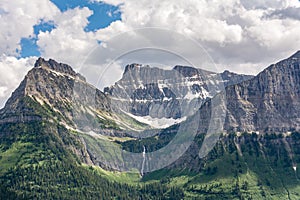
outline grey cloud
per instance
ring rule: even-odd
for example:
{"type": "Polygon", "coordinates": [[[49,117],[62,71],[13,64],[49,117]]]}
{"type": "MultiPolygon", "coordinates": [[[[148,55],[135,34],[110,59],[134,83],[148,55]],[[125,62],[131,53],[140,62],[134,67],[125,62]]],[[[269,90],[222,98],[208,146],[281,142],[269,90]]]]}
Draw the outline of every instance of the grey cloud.
{"type": "Polygon", "coordinates": [[[240,1],[245,8],[248,9],[267,9],[271,8],[274,9],[283,8],[281,7],[285,6],[287,0],[240,0],[240,1]]]}
{"type": "Polygon", "coordinates": [[[300,20],[300,7],[296,8],[298,7],[288,7],[288,8],[277,10],[274,11],[266,16],[268,19],[268,17],[271,18],[288,19],[287,18],[298,20],[300,20]]]}

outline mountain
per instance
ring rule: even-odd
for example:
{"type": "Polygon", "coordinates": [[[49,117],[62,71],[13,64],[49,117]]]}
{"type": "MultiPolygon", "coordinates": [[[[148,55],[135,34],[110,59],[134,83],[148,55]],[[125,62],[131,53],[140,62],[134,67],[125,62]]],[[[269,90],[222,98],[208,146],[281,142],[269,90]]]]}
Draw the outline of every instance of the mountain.
{"type": "MultiPolygon", "coordinates": [[[[298,199],[300,189],[298,164],[300,160],[299,105],[299,93],[300,81],[299,76],[300,50],[290,57],[270,66],[254,77],[250,79],[237,84],[227,86],[224,91],[217,94],[211,99],[207,100],[195,114],[199,116],[198,133],[187,151],[177,160],[165,168],[145,175],[143,179],[149,181],[166,179],[169,184],[181,182],[187,196],[191,199],[196,196],[200,199],[298,199]],[[224,124],[224,129],[222,133],[206,133],[209,128],[214,117],[218,120],[219,115],[212,115],[216,103],[224,104],[224,124]],[[210,152],[203,157],[198,156],[203,147],[208,147],[210,152]]],[[[172,142],[175,134],[167,133],[162,133],[157,137],[149,138],[138,141],[128,141],[122,144],[126,150],[141,152],[142,147],[154,152],[161,148],[161,144],[167,145],[172,142]]],[[[170,127],[176,133],[182,126],[193,118],[189,118],[177,126],[170,127]]]]}
{"type": "MultiPolygon", "coordinates": [[[[221,120],[222,124],[220,125],[221,129],[217,129],[221,133],[208,133],[212,136],[218,137],[234,133],[241,136],[245,133],[259,135],[263,138],[267,137],[271,134],[275,134],[275,138],[280,139],[283,144],[282,148],[286,150],[290,157],[296,150],[295,145],[298,141],[288,140],[288,143],[285,137],[289,138],[292,133],[298,133],[300,123],[299,119],[300,115],[299,108],[300,101],[299,97],[300,79],[300,50],[290,57],[268,67],[256,76],[250,79],[237,84],[227,86],[224,91],[219,93],[204,103],[197,113],[199,120],[198,130],[199,134],[204,134],[208,132],[211,124],[215,121],[221,120]],[[221,105],[221,118],[218,114],[213,116],[212,112],[216,112],[219,105],[221,105]]],[[[176,163],[187,162],[184,158],[184,161],[179,161],[176,163]]],[[[236,146],[238,144],[236,141],[232,143],[236,146]]]]}
{"type": "Polygon", "coordinates": [[[36,62],[34,68],[30,70],[20,85],[8,100],[5,106],[0,112],[0,124],[10,122],[27,122],[45,119],[58,122],[66,126],[85,131],[93,130],[98,133],[105,134],[121,134],[120,130],[126,130],[131,127],[138,129],[142,129],[147,126],[131,118],[123,113],[118,116],[111,106],[110,99],[102,92],[93,86],[86,82],[85,78],[81,75],[77,73],[68,65],[62,63],[58,63],[51,59],[47,61],[40,57],[36,62]],[[33,102],[44,108],[47,112],[40,113],[29,106],[27,102],[33,102]]]}
{"type": "Polygon", "coordinates": [[[247,132],[258,131],[261,133],[270,132],[283,132],[299,130],[300,126],[300,51],[288,58],[270,66],[257,75],[255,78],[227,87],[225,91],[226,95],[227,109],[227,115],[225,125],[225,129],[229,131],[249,131],[247,132]]]}
{"type": "Polygon", "coordinates": [[[176,66],[171,70],[166,70],[148,66],[144,66],[139,64],[126,65],[123,77],[112,86],[104,89],[104,92],[112,97],[114,103],[125,112],[130,113],[136,116],[140,116],[148,118],[166,118],[177,119],[185,117],[189,115],[188,111],[190,106],[196,109],[198,109],[207,99],[212,97],[229,85],[236,84],[251,78],[254,76],[236,74],[225,70],[223,73],[216,73],[187,66],[176,66]]]}
{"type": "Polygon", "coordinates": [[[114,198],[125,199],[160,199],[164,198],[175,199],[180,199],[184,193],[181,189],[156,183],[145,185],[137,183],[140,178],[138,171],[130,174],[124,173],[118,174],[104,170],[98,166],[100,161],[95,160],[88,147],[85,141],[101,139],[102,144],[115,141],[117,134],[122,140],[127,129],[126,123],[144,128],[144,125],[125,115],[117,115],[109,105],[109,100],[106,95],[89,84],[69,66],[50,59],[49,61],[39,58],[32,69],[28,73],[17,89],[13,93],[0,113],[0,199],[110,199],[114,198]]]}
{"type": "Polygon", "coordinates": [[[299,60],[300,52],[267,68],[255,77],[236,74],[226,71],[220,74],[185,66],[176,66],[171,70],[163,70],[137,64],[127,65],[121,80],[102,92],[88,83],[83,76],[75,72],[70,66],[51,60],[38,59],[35,66],[31,69],[0,112],[0,199],[193,199],[298,199],[300,194],[298,164],[300,160],[300,139],[298,130],[299,60]],[[224,131],[215,135],[206,133],[210,126],[211,119],[220,117],[218,112],[212,112],[216,102],[224,103],[224,131]],[[154,120],[178,120],[169,127],[156,129],[151,123],[144,123],[150,117],[154,120]],[[200,158],[198,154],[210,139],[215,139],[210,152],[200,158]],[[148,170],[162,165],[166,159],[172,160],[173,154],[180,157],[162,168],[155,171],[148,170]],[[162,154],[156,154],[170,145],[174,147],[162,154]]]}

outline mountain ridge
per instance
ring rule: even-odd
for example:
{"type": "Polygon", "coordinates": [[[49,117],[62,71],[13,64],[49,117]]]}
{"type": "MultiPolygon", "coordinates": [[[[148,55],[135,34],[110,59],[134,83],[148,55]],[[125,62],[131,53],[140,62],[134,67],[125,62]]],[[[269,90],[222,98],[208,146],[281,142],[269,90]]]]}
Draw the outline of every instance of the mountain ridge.
{"type": "MultiPolygon", "coordinates": [[[[300,74],[299,59],[300,53],[298,52],[292,56],[269,67],[256,76],[240,83],[229,85],[201,104],[195,104],[199,110],[193,116],[188,116],[187,120],[164,129],[151,131],[153,127],[145,126],[119,110],[118,104],[113,104],[111,97],[90,85],[73,70],[66,66],[53,60],[45,61],[42,57],[28,74],[0,112],[0,199],[59,199],[75,199],[98,198],[109,199],[113,198],[134,199],[257,199],[298,199],[300,192],[297,165],[300,161],[299,136],[297,129],[299,110],[300,74]],[[157,171],[144,173],[149,164],[160,165],[161,160],[151,164],[151,153],[161,149],[173,141],[180,126],[189,125],[188,120],[194,117],[199,114],[197,134],[189,147],[178,160],[157,171]],[[212,116],[212,101],[224,93],[227,113],[224,126],[227,132],[222,133],[206,156],[200,158],[198,154],[206,138],[205,132],[212,116]],[[135,166],[135,171],[129,171],[137,176],[132,184],[125,178],[125,183],[120,181],[120,177],[129,176],[120,171],[128,166],[135,166]],[[147,133],[145,129],[150,129],[149,137],[130,135],[130,133],[147,133]],[[124,156],[126,152],[135,155],[136,159],[128,159],[124,156]],[[127,128],[133,125],[136,131],[127,128]]],[[[137,100],[143,101],[147,97],[159,97],[164,91],[164,97],[174,98],[175,90],[159,88],[160,82],[148,79],[144,85],[132,88],[137,100]]],[[[181,80],[188,80],[182,83],[192,83],[188,86],[198,92],[210,87],[203,85],[194,86],[195,71],[187,72],[184,67],[183,75],[179,73],[181,80]]],[[[176,155],[183,144],[176,144],[176,155]]],[[[223,76],[230,78],[231,73],[225,71],[223,76]]],[[[125,76],[134,74],[128,69],[125,76]]],[[[165,75],[162,70],[160,75],[165,75]]]]}
{"type": "Polygon", "coordinates": [[[194,104],[193,106],[199,107],[202,103],[220,91],[224,90],[224,86],[237,83],[252,78],[253,76],[247,75],[243,75],[225,71],[222,73],[217,73],[188,66],[182,66],[176,65],[170,70],[166,70],[154,67],[146,66],[134,63],[136,64],[127,65],[124,70],[123,77],[112,86],[104,88],[104,93],[110,95],[115,101],[114,103],[127,112],[139,116],[149,116],[153,118],[171,118],[175,119],[182,118],[189,115],[182,110],[188,110],[188,106],[194,104]],[[117,103],[118,99],[120,99],[120,103],[117,103]]]}

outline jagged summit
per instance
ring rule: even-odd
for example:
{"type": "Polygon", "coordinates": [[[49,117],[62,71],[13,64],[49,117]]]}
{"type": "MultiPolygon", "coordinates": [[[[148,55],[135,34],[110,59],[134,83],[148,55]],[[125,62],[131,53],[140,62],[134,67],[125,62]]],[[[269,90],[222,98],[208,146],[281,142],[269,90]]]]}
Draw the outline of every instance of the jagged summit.
{"type": "Polygon", "coordinates": [[[129,71],[135,69],[137,69],[142,66],[142,64],[134,63],[126,65],[125,69],[123,74],[125,74],[129,71]]]}
{"type": "Polygon", "coordinates": [[[75,77],[85,82],[86,81],[85,77],[80,74],[75,72],[72,67],[68,65],[63,63],[59,63],[56,61],[52,59],[49,59],[48,61],[41,57],[39,57],[36,62],[35,61],[34,68],[46,67],[45,68],[64,74],[69,75],[75,78],[75,77]]]}
{"type": "Polygon", "coordinates": [[[198,102],[200,104],[223,89],[229,85],[238,83],[253,77],[254,76],[249,76],[232,73],[229,75],[225,75],[189,66],[176,65],[171,69],[165,69],[134,63],[126,66],[122,78],[113,85],[109,87],[104,88],[104,93],[113,97],[118,105],[122,110],[137,116],[157,118],[171,118],[176,119],[184,117],[186,113],[181,112],[181,107],[187,106],[192,102],[198,102]]]}
{"type": "MultiPolygon", "coordinates": [[[[164,69],[156,67],[150,67],[149,65],[145,65],[137,63],[134,63],[126,65],[124,70],[123,75],[127,74],[129,72],[138,72],[157,73],[161,75],[162,71],[164,73],[169,73],[174,75],[174,72],[180,74],[180,76],[187,77],[192,77],[199,74],[203,75],[207,75],[216,74],[216,72],[214,72],[198,68],[190,66],[179,65],[175,65],[171,70],[164,69]]],[[[238,75],[235,73],[229,72],[227,69],[227,72],[233,74],[238,75]]]]}
{"type": "Polygon", "coordinates": [[[41,57],[40,56],[34,65],[35,68],[40,67],[46,67],[52,70],[63,73],[70,75],[75,77],[77,74],[72,68],[72,67],[68,65],[63,63],[59,63],[52,59],[50,59],[47,61],[43,58],[41,57]]]}

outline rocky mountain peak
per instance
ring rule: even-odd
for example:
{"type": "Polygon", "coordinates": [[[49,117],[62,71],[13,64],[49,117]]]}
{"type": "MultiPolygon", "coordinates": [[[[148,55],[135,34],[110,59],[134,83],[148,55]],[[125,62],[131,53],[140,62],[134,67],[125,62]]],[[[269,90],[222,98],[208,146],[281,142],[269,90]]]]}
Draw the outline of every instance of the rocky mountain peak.
{"type": "Polygon", "coordinates": [[[177,65],[170,70],[133,63],[126,66],[122,78],[113,85],[109,87],[104,88],[104,93],[113,97],[115,104],[124,111],[132,114],[138,116],[156,118],[171,118],[176,119],[185,117],[188,113],[185,108],[190,105],[195,104],[200,105],[209,98],[222,90],[229,85],[239,83],[252,77],[254,77],[227,72],[231,75],[224,76],[220,74],[193,67],[187,66],[177,65]]]}
{"type": "Polygon", "coordinates": [[[52,59],[49,59],[47,62],[44,58],[40,57],[36,62],[34,65],[35,68],[44,67],[57,72],[62,73],[73,76],[74,77],[78,75],[72,68],[72,67],[68,65],[63,63],[59,63],[52,59]]]}
{"type": "Polygon", "coordinates": [[[125,69],[123,74],[125,74],[129,71],[139,69],[139,67],[143,66],[142,65],[137,63],[134,63],[126,65],[125,69]]]}
{"type": "Polygon", "coordinates": [[[68,64],[59,63],[54,60],[50,59],[47,61],[43,58],[39,58],[32,69],[27,74],[17,89],[12,94],[5,106],[0,112],[1,119],[0,117],[0,123],[39,120],[42,118],[54,120],[59,115],[60,120],[65,123],[73,126],[77,125],[77,121],[84,121],[87,112],[86,110],[89,109],[89,114],[94,116],[94,110],[99,109],[106,112],[109,108],[108,100],[102,92],[86,82],[84,77],[76,72],[68,64]],[[38,111],[34,110],[33,107],[40,107],[38,111]],[[16,113],[19,113],[21,117],[15,117],[16,113]]]}

